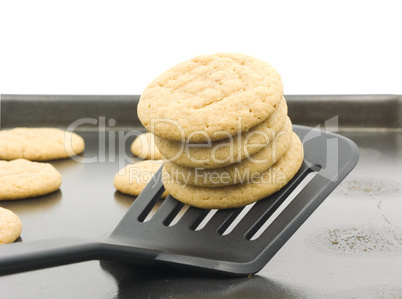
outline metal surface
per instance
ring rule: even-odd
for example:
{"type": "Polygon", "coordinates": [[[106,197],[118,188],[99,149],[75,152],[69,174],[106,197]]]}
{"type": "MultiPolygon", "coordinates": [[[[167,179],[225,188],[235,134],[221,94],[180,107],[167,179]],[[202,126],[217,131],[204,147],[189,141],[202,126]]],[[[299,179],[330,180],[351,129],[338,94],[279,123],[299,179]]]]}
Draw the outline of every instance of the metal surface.
{"type": "MultiPolygon", "coordinates": [[[[95,261],[7,276],[0,278],[0,298],[74,298],[180,297],[265,298],[271,296],[277,298],[398,298],[402,296],[402,221],[400,215],[402,208],[402,135],[397,131],[399,118],[387,119],[381,112],[389,109],[384,107],[379,113],[388,127],[373,126],[371,131],[350,131],[355,127],[343,126],[349,120],[339,117],[339,130],[358,144],[361,154],[359,163],[353,172],[328,198],[258,274],[249,278],[226,278],[184,273],[180,271],[157,268],[134,267],[121,264],[95,261]]],[[[118,161],[111,161],[109,156],[97,156],[92,146],[105,144],[107,149],[114,139],[109,130],[104,137],[95,132],[82,132],[83,137],[90,142],[82,158],[97,158],[106,162],[88,164],[84,167],[78,162],[67,160],[52,162],[61,172],[65,178],[60,191],[46,197],[10,202],[0,202],[0,206],[11,209],[19,215],[24,226],[21,238],[26,241],[69,236],[106,238],[118,223],[134,199],[116,192],[112,184],[113,178],[120,166],[118,161]]],[[[292,119],[301,119],[298,113],[308,115],[309,105],[294,111],[291,97],[287,97],[292,119]]],[[[114,144],[116,153],[122,147],[126,153],[134,136],[128,136],[124,144],[114,144]]],[[[350,99],[353,108],[358,102],[362,110],[370,102],[350,99]]],[[[102,111],[103,114],[88,116],[94,118],[104,117],[108,128],[108,111],[102,111]]],[[[18,118],[18,114],[11,116],[2,104],[2,117],[18,118]]],[[[349,111],[348,102],[339,96],[345,111],[349,111]]],[[[312,125],[316,120],[304,119],[305,123],[312,125]]],[[[121,122],[116,114],[116,127],[121,122]]],[[[2,122],[4,128],[9,124],[2,122]]],[[[376,100],[381,101],[382,95],[376,100]]]]}
{"type": "MultiPolygon", "coordinates": [[[[1,124],[4,128],[10,128],[20,126],[30,127],[51,125],[58,127],[66,128],[80,119],[86,120],[75,128],[82,131],[97,130],[102,123],[102,117],[115,120],[112,127],[106,124],[106,129],[130,129],[144,129],[138,119],[136,112],[136,107],[139,99],[139,95],[118,95],[112,96],[100,95],[2,95],[0,103],[3,111],[1,115],[2,119],[1,124]],[[94,120],[101,121],[95,124],[94,120]]],[[[329,119],[337,116],[342,129],[383,129],[402,130],[402,97],[398,95],[286,95],[288,106],[289,114],[294,124],[310,126],[314,127],[318,124],[322,124],[329,119]]]]}

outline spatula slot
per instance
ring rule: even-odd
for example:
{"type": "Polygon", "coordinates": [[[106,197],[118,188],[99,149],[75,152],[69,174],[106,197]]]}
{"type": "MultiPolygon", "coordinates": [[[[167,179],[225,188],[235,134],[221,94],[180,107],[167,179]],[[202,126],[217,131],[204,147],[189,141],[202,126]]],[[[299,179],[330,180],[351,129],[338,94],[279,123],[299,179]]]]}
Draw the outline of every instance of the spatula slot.
{"type": "MultiPolygon", "coordinates": [[[[144,203],[146,204],[142,211],[137,218],[139,222],[146,222],[150,220],[159,208],[163,201],[161,197],[165,189],[164,188],[162,184],[160,182],[160,186],[157,188],[157,192],[154,195],[146,197],[149,188],[153,193],[156,188],[155,189],[151,187],[151,188],[147,186],[145,190],[140,194],[134,203],[137,203],[136,206],[140,207],[140,211],[143,205],[144,207],[144,203]]],[[[155,176],[152,180],[157,180],[158,178],[161,174],[160,170],[155,176]]],[[[150,184],[152,183],[154,182],[150,182],[150,184]]]]}
{"type": "Polygon", "coordinates": [[[256,203],[256,202],[253,203],[248,205],[243,208],[239,208],[234,211],[224,222],[218,229],[218,233],[222,235],[226,235],[233,231],[233,230],[241,220],[251,209],[256,203]]]}
{"type": "MultiPolygon", "coordinates": [[[[253,241],[259,238],[268,228],[272,223],[282,212],[296,197],[308,184],[317,174],[318,172],[310,170],[300,177],[302,179],[288,196],[283,196],[282,201],[279,205],[268,210],[266,214],[247,232],[245,236],[247,240],[253,241]]],[[[317,169],[316,165],[313,169],[317,169]]]]}
{"type": "Polygon", "coordinates": [[[164,225],[167,226],[172,226],[176,224],[179,221],[190,206],[189,205],[178,202],[176,206],[168,216],[163,222],[164,225]]]}
{"type": "MultiPolygon", "coordinates": [[[[142,222],[147,222],[152,219],[156,212],[160,207],[163,202],[163,199],[159,198],[151,209],[142,221],[140,219],[140,217],[143,215],[141,214],[138,221],[142,222]]],[[[145,210],[144,211],[145,213],[145,210]]]]}
{"type": "Polygon", "coordinates": [[[190,228],[195,231],[198,231],[205,227],[205,226],[215,214],[218,210],[219,209],[214,209],[210,210],[204,210],[201,214],[193,224],[190,228]]]}

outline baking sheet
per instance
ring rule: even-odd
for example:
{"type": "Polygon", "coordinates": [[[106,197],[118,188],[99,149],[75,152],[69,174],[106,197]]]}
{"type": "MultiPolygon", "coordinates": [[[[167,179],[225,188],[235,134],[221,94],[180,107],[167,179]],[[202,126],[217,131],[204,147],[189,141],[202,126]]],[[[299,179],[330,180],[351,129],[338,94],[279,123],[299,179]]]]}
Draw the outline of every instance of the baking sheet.
{"type": "MultiPolygon", "coordinates": [[[[290,116],[294,123],[313,126],[326,125],[355,141],[361,150],[360,164],[301,227],[261,272],[249,278],[229,278],[183,273],[171,269],[149,268],[106,262],[94,261],[0,277],[0,298],[139,298],[182,297],[265,298],[270,296],[288,298],[395,298],[402,297],[402,204],[402,170],[401,97],[396,95],[293,96],[287,96],[290,116]]],[[[24,225],[20,241],[24,242],[41,239],[68,236],[88,238],[107,238],[135,198],[114,191],[113,178],[118,169],[135,160],[130,153],[129,147],[136,135],[143,131],[136,114],[137,96],[77,96],[3,95],[0,100],[2,129],[18,126],[53,126],[66,128],[75,123],[75,130],[86,140],[86,151],[77,158],[50,162],[62,173],[63,183],[59,191],[47,196],[24,200],[0,202],[0,207],[8,208],[18,214],[24,225]]]]}

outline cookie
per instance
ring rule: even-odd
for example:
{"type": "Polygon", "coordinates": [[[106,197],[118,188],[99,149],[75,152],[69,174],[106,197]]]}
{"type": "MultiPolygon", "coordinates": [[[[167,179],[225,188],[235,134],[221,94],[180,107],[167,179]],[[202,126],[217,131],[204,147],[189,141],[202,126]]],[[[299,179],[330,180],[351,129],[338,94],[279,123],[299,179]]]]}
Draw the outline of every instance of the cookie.
{"type": "Polygon", "coordinates": [[[18,216],[11,211],[0,207],[0,245],[2,244],[11,243],[13,242],[19,237],[22,230],[22,224],[18,216]]]}
{"type": "Polygon", "coordinates": [[[156,136],[155,143],[164,157],[174,163],[185,167],[210,168],[224,167],[238,162],[249,156],[253,155],[267,145],[272,138],[281,130],[287,117],[287,106],[286,101],[284,97],[278,107],[268,119],[252,128],[248,131],[234,136],[230,139],[226,139],[201,145],[195,144],[188,145],[188,144],[161,138],[156,136]]]}
{"type": "Polygon", "coordinates": [[[7,160],[11,160],[23,158],[24,159],[36,161],[41,161],[65,158],[82,153],[85,147],[85,144],[83,138],[76,134],[55,128],[15,128],[13,129],[0,131],[0,159],[7,160]]]}
{"type": "Polygon", "coordinates": [[[155,144],[155,140],[153,134],[149,132],[141,134],[134,140],[134,141],[131,146],[131,150],[133,154],[141,158],[145,159],[158,160],[162,159],[162,156],[155,144]]]}
{"type": "Polygon", "coordinates": [[[164,169],[163,174],[163,183],[167,191],[178,200],[186,204],[200,208],[207,209],[222,209],[240,207],[244,206],[264,198],[278,191],[289,182],[301,167],[303,160],[303,149],[302,144],[297,135],[293,135],[291,145],[282,158],[265,172],[259,175],[247,182],[240,184],[220,188],[200,187],[185,185],[174,180],[164,169]]]}
{"type": "Polygon", "coordinates": [[[189,168],[181,166],[169,161],[165,160],[164,165],[166,170],[174,180],[184,184],[202,187],[222,187],[241,183],[247,181],[253,176],[263,173],[281,158],[289,147],[292,139],[292,126],[289,118],[287,118],[286,124],[271,142],[263,149],[251,156],[246,158],[240,162],[235,164],[220,168],[207,169],[195,168],[189,168]]]}
{"type": "Polygon", "coordinates": [[[62,176],[51,164],[47,163],[34,162],[23,159],[18,159],[11,161],[0,161],[0,200],[10,200],[34,197],[45,195],[58,190],[62,182],[62,176]]]}
{"type": "MultiPolygon", "coordinates": [[[[147,160],[128,165],[122,169],[116,174],[113,182],[116,189],[121,192],[129,195],[138,196],[143,190],[148,183],[163,164],[163,160],[147,160]]],[[[165,191],[161,197],[166,198],[169,194],[165,191]]]]}
{"type": "Polygon", "coordinates": [[[201,55],[177,65],[163,73],[147,86],[140,98],[137,110],[139,119],[147,130],[162,138],[177,141],[205,142],[224,139],[241,132],[246,131],[267,119],[279,105],[283,94],[283,86],[281,78],[277,71],[266,62],[248,55],[229,53],[220,53],[212,55],[201,55]]]}

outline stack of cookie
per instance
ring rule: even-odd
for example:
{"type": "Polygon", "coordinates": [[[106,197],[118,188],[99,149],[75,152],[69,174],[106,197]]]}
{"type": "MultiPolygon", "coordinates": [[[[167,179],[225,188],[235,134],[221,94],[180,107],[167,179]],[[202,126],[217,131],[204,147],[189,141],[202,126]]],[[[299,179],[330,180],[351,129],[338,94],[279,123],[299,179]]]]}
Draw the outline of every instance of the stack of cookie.
{"type": "Polygon", "coordinates": [[[193,206],[204,208],[228,208],[244,206],[261,199],[279,190],[294,176],[300,167],[303,159],[303,152],[300,140],[292,131],[291,122],[287,115],[287,107],[280,75],[268,63],[247,55],[226,53],[211,55],[202,55],[173,67],[154,80],[143,92],[138,107],[138,115],[143,125],[155,135],[155,142],[164,159],[163,182],[166,190],[178,200],[193,206]]]}

